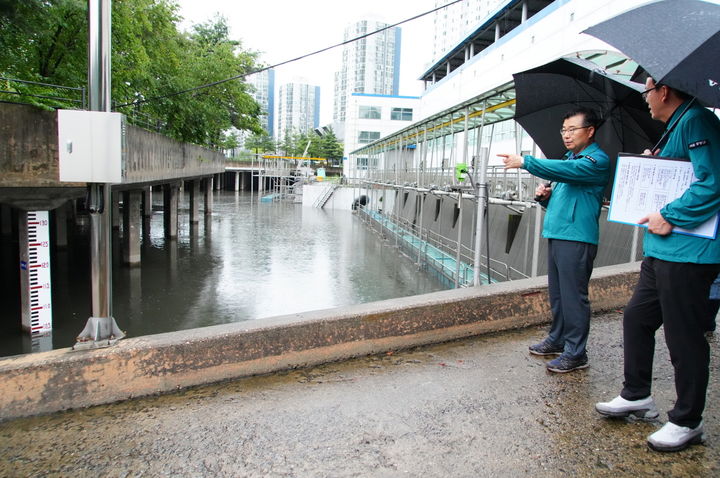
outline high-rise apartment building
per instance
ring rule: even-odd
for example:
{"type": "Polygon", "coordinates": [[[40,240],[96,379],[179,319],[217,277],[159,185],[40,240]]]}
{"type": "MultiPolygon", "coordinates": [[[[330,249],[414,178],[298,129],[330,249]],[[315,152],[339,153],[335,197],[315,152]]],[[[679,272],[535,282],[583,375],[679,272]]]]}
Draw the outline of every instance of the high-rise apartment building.
{"type": "MultiPolygon", "coordinates": [[[[502,4],[507,0],[466,0],[436,11],[433,15],[433,47],[431,64],[439,59],[464,38],[502,4]]],[[[448,3],[448,0],[435,0],[435,6],[439,7],[448,3]]]]}
{"type": "Polygon", "coordinates": [[[287,134],[300,133],[305,133],[319,127],[320,97],[320,87],[298,81],[280,86],[277,101],[278,108],[277,112],[278,116],[276,135],[275,139],[282,140],[287,134]]]}
{"type": "MultiPolygon", "coordinates": [[[[335,89],[333,118],[334,122],[344,122],[346,118],[346,112],[349,96],[355,93],[386,95],[398,95],[399,85],[399,73],[401,38],[401,31],[400,27],[394,27],[347,44],[343,48],[342,66],[340,71],[335,74],[335,89]]],[[[363,20],[350,25],[346,28],[344,36],[346,41],[388,27],[386,23],[368,20],[363,20]]]]}
{"type": "Polygon", "coordinates": [[[247,77],[247,82],[253,86],[254,90],[251,94],[260,106],[261,112],[260,122],[263,128],[271,137],[274,135],[275,117],[275,70],[269,69],[251,75],[247,77]]]}

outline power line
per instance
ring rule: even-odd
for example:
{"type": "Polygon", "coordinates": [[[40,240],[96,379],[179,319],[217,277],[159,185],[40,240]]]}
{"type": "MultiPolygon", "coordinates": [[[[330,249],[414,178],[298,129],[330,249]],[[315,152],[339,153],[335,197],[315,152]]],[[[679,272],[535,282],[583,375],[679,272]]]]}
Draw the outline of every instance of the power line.
{"type": "Polygon", "coordinates": [[[465,0],[454,0],[449,3],[385,27],[321,49],[289,60],[283,61],[279,63],[221,80],[180,91],[169,94],[118,105],[116,105],[116,108],[139,105],[140,104],[180,95],[212,87],[271,69],[307,58],[344,45],[354,42],[414,20],[461,2],[465,0]]]}

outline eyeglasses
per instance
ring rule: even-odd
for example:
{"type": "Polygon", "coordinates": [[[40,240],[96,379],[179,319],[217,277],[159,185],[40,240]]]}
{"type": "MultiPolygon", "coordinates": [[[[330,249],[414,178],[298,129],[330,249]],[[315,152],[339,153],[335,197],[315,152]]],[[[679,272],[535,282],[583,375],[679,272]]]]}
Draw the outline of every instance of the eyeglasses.
{"type": "Polygon", "coordinates": [[[643,99],[643,100],[647,100],[648,94],[652,91],[658,89],[658,88],[663,85],[656,85],[655,87],[651,88],[648,89],[642,92],[641,95],[643,99]]]}
{"type": "Polygon", "coordinates": [[[581,129],[585,129],[591,127],[591,125],[587,125],[589,126],[576,127],[572,127],[567,129],[561,129],[560,132],[561,136],[574,134],[574,132],[581,129]]]}

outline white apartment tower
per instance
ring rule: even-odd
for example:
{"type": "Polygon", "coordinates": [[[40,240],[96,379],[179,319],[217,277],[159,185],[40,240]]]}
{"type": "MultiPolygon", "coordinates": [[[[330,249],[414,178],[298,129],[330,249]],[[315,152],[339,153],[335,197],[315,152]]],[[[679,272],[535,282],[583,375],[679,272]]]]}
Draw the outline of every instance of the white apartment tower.
{"type": "Polygon", "coordinates": [[[274,134],[275,114],[274,116],[275,106],[275,70],[269,69],[247,76],[247,82],[252,85],[254,90],[251,94],[260,106],[261,112],[260,120],[263,128],[271,138],[274,134]]]}
{"type": "Polygon", "coordinates": [[[320,87],[298,81],[280,86],[277,99],[278,111],[277,109],[278,119],[275,139],[282,140],[287,134],[300,133],[305,133],[319,127],[320,87]]]}
{"type": "MultiPolygon", "coordinates": [[[[334,122],[344,122],[346,118],[346,110],[349,96],[355,93],[386,95],[398,95],[401,36],[401,29],[397,26],[344,45],[343,49],[342,66],[341,70],[335,74],[335,90],[333,118],[334,122]]],[[[345,41],[388,27],[386,23],[368,20],[362,20],[348,26],[345,31],[344,37],[345,41]]]]}
{"type": "MultiPolygon", "coordinates": [[[[433,24],[434,28],[432,59],[431,63],[435,62],[446,54],[448,50],[454,47],[503,3],[507,3],[506,0],[466,0],[436,11],[433,15],[433,24]]],[[[448,3],[448,0],[435,0],[435,6],[439,7],[448,3]]]]}

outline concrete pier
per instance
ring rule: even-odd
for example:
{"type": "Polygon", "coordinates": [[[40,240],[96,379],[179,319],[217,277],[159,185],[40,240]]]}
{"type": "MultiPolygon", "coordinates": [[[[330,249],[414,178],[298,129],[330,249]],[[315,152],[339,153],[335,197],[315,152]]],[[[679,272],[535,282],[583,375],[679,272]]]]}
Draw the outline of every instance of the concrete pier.
{"type": "Polygon", "coordinates": [[[213,204],[213,193],[212,195],[214,181],[212,177],[208,177],[203,179],[204,191],[204,199],[205,207],[204,213],[207,217],[212,214],[213,204]]]}
{"type": "Polygon", "coordinates": [[[194,224],[199,223],[199,206],[201,198],[200,193],[200,180],[196,179],[191,181],[189,192],[189,202],[190,206],[189,221],[194,224]]]}
{"type": "Polygon", "coordinates": [[[12,233],[12,214],[10,206],[5,204],[0,204],[0,234],[4,236],[10,236],[12,233]]]}
{"type": "Polygon", "coordinates": [[[67,225],[68,219],[68,211],[73,201],[69,201],[64,204],[53,211],[54,215],[55,239],[55,245],[58,247],[66,247],[68,244],[68,229],[67,225]]]}
{"type": "Polygon", "coordinates": [[[143,189],[143,216],[148,217],[152,216],[152,186],[148,186],[143,189]]]}
{"type": "Polygon", "coordinates": [[[163,209],[164,219],[165,237],[170,238],[177,238],[178,230],[178,217],[179,187],[177,183],[168,183],[163,186],[163,209]]]}
{"type": "Polygon", "coordinates": [[[141,247],[140,243],[141,233],[141,220],[142,216],[141,212],[142,192],[139,190],[123,191],[123,260],[125,264],[136,266],[141,263],[141,247]]]}

